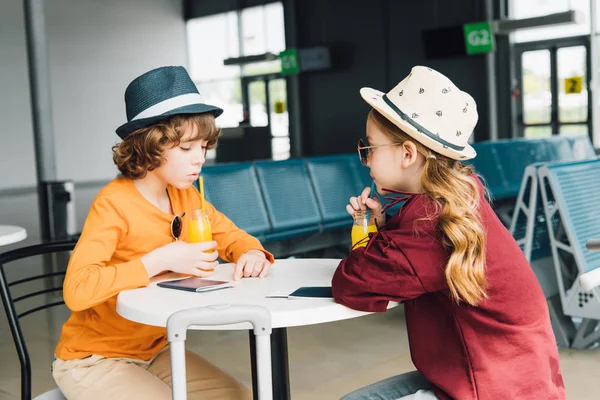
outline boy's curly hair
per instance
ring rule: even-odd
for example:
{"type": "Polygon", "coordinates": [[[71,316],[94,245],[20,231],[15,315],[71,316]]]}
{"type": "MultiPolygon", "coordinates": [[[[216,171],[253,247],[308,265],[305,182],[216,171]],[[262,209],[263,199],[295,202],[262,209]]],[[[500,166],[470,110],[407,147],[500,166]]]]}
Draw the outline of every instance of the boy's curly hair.
{"type": "Polygon", "coordinates": [[[162,156],[165,150],[179,145],[189,125],[193,130],[192,136],[186,140],[206,139],[208,149],[215,148],[221,132],[216,126],[214,116],[208,112],[201,114],[181,114],[168,118],[148,127],[142,128],[128,135],[123,141],[112,148],[113,154],[113,161],[121,173],[125,176],[134,179],[144,178],[148,172],[160,167],[164,160],[162,156]]]}

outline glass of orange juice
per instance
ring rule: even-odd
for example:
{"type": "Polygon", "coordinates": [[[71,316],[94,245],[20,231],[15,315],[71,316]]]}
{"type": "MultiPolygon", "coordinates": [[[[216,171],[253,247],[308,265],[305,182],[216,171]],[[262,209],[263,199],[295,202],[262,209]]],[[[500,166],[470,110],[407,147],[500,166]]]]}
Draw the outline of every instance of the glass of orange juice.
{"type": "Polygon", "coordinates": [[[351,233],[352,247],[354,249],[359,247],[363,247],[367,245],[369,241],[369,233],[373,232],[377,232],[377,227],[373,219],[369,217],[365,211],[360,210],[355,212],[354,217],[354,221],[351,233]]]}
{"type": "MultiPolygon", "coordinates": [[[[212,231],[209,219],[207,214],[201,209],[195,209],[191,211],[189,220],[188,225],[188,242],[193,243],[212,241],[212,231]]],[[[211,253],[213,250],[210,250],[211,253]]]]}
{"type": "MultiPolygon", "coordinates": [[[[188,243],[195,243],[212,241],[212,231],[211,227],[210,222],[206,213],[201,209],[194,209],[190,214],[188,225],[188,243]]],[[[204,251],[208,253],[213,253],[214,249],[204,251]]]]}

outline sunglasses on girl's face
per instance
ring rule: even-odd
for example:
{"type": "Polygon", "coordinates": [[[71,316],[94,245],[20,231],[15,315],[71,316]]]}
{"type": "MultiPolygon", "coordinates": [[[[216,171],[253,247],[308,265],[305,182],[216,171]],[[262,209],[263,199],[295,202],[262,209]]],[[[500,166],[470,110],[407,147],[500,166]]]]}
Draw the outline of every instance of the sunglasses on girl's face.
{"type": "Polygon", "coordinates": [[[185,212],[180,216],[175,215],[171,223],[171,233],[176,242],[177,241],[182,232],[182,219],[185,215],[185,212]]]}
{"type": "Polygon", "coordinates": [[[400,145],[403,143],[391,143],[387,144],[379,145],[366,146],[362,139],[359,139],[357,147],[357,149],[361,164],[367,167],[368,159],[371,153],[371,149],[375,148],[388,146],[395,145],[400,145]]]}

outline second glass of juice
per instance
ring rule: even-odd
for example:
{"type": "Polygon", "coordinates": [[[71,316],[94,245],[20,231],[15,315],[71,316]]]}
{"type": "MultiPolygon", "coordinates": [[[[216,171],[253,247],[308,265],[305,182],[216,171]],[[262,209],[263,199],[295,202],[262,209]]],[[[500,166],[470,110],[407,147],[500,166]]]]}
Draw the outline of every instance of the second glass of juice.
{"type": "Polygon", "coordinates": [[[368,217],[365,211],[360,210],[355,212],[354,217],[354,221],[351,233],[352,249],[366,246],[369,240],[368,234],[372,232],[377,232],[377,227],[373,219],[368,217]]]}

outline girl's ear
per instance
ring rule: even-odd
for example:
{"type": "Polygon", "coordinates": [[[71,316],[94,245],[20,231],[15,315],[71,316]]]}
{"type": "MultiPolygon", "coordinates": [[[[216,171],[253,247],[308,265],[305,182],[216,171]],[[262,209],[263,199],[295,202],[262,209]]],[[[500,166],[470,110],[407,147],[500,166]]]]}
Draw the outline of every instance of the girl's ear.
{"type": "Polygon", "coordinates": [[[418,157],[419,153],[418,153],[416,145],[410,140],[406,140],[400,147],[403,154],[402,164],[403,168],[407,168],[413,165],[418,161],[418,157]]]}

